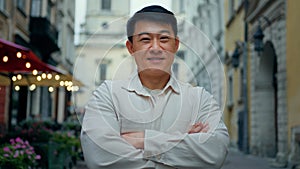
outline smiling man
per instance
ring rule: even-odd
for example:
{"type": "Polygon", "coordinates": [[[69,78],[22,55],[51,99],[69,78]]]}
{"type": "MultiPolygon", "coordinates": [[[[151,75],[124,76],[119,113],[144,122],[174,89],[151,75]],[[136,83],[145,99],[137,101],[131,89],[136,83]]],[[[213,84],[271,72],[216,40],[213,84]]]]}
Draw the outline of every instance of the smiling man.
{"type": "Polygon", "coordinates": [[[177,21],[173,13],[160,6],[153,5],[143,8],[130,18],[127,24],[127,30],[128,40],[126,44],[128,51],[134,58],[138,69],[128,80],[106,81],[98,87],[87,105],[83,121],[81,139],[85,160],[89,168],[94,169],[108,168],[123,169],[135,169],[146,168],[161,169],[174,168],[187,169],[195,168],[204,169],[221,168],[227,153],[227,149],[229,141],[227,130],[221,118],[222,112],[213,97],[203,87],[195,87],[177,80],[172,74],[171,70],[175,54],[179,47],[179,39],[177,35],[177,21]]]}

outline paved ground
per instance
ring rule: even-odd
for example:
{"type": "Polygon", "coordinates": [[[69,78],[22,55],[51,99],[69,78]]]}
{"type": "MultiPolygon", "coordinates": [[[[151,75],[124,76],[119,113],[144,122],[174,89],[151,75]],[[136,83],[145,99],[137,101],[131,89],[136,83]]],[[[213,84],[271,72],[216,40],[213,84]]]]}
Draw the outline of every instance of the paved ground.
{"type": "Polygon", "coordinates": [[[271,162],[271,159],[269,159],[258,157],[256,156],[243,154],[243,153],[233,149],[231,149],[223,166],[222,169],[281,169],[279,168],[273,168],[270,166],[271,162]]]}

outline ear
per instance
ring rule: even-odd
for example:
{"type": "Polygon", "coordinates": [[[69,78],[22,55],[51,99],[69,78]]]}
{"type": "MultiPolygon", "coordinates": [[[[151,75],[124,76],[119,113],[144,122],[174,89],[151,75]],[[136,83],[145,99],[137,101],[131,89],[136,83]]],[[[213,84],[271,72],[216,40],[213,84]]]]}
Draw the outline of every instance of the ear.
{"type": "Polygon", "coordinates": [[[175,47],[176,53],[178,51],[180,42],[179,39],[178,35],[175,39],[175,47]]]}
{"type": "Polygon", "coordinates": [[[134,53],[133,46],[132,41],[131,43],[128,39],[126,42],[126,46],[129,53],[132,54],[134,53]]]}

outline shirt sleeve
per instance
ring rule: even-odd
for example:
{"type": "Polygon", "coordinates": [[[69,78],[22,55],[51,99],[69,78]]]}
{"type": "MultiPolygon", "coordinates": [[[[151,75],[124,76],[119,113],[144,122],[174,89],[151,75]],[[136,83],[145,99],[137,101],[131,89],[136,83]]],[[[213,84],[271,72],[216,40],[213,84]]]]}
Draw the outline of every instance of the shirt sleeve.
{"type": "Polygon", "coordinates": [[[112,101],[111,96],[109,92],[108,82],[104,82],[93,94],[93,95],[86,107],[82,125],[81,138],[81,142],[85,160],[87,165],[90,169],[115,168],[117,169],[122,168],[126,169],[139,168],[149,167],[153,162],[145,159],[143,159],[143,151],[134,147],[121,137],[120,132],[120,128],[117,116],[114,112],[114,107],[112,101]]]}
{"type": "Polygon", "coordinates": [[[209,131],[206,133],[181,134],[183,133],[164,133],[159,131],[149,130],[145,130],[144,157],[157,163],[161,163],[170,166],[183,169],[186,168],[192,169],[193,168],[221,168],[222,165],[226,157],[228,151],[229,137],[227,129],[222,120],[222,114],[217,103],[209,93],[203,90],[197,91],[198,97],[192,97],[195,98],[199,98],[200,102],[197,109],[198,114],[196,117],[195,121],[207,122],[209,125],[209,131]]]}

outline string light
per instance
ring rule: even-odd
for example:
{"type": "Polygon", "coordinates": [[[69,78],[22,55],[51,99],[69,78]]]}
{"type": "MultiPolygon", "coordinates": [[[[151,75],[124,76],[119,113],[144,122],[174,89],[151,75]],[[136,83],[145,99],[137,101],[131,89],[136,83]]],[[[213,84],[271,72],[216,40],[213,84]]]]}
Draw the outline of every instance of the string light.
{"type": "Polygon", "coordinates": [[[69,86],[69,82],[67,81],[65,81],[64,84],[65,86],[69,86]]]}
{"type": "Polygon", "coordinates": [[[30,62],[26,62],[26,68],[30,68],[31,67],[31,63],[30,62]]]}
{"type": "Polygon", "coordinates": [[[48,73],[50,74],[47,74],[47,78],[50,79],[52,78],[52,74],[48,73]]]}
{"type": "Polygon", "coordinates": [[[18,80],[21,80],[22,79],[22,75],[20,74],[18,74],[17,77],[18,80]]]}
{"type": "Polygon", "coordinates": [[[73,86],[73,91],[79,91],[79,87],[77,86],[73,86]]]}
{"type": "Polygon", "coordinates": [[[37,76],[37,81],[41,81],[42,79],[42,77],[41,76],[37,76]]]}
{"type": "Polygon", "coordinates": [[[7,62],[8,61],[8,57],[6,56],[3,57],[3,62],[7,62]]]}
{"type": "Polygon", "coordinates": [[[42,79],[45,79],[47,75],[45,74],[47,73],[43,73],[42,75],[42,79]]]}
{"type": "Polygon", "coordinates": [[[72,87],[71,86],[67,86],[67,90],[70,91],[72,90],[72,87]]]}
{"type": "Polygon", "coordinates": [[[12,81],[16,81],[17,79],[16,75],[15,77],[14,75],[12,78],[12,81]]]}
{"type": "Polygon", "coordinates": [[[16,56],[19,58],[23,57],[22,56],[22,53],[21,52],[17,52],[16,56]]]}
{"type": "Polygon", "coordinates": [[[15,86],[15,90],[18,91],[20,90],[20,86],[15,86]]]}
{"type": "Polygon", "coordinates": [[[31,84],[29,88],[31,92],[32,91],[36,89],[36,85],[35,84],[31,84]]]}
{"type": "Polygon", "coordinates": [[[48,89],[49,92],[53,92],[54,90],[54,89],[51,85],[48,89]]]}
{"type": "Polygon", "coordinates": [[[60,86],[64,86],[64,81],[60,81],[60,86]]]}
{"type": "Polygon", "coordinates": [[[60,76],[59,75],[55,75],[55,79],[58,80],[60,79],[60,76]]]}
{"type": "Polygon", "coordinates": [[[38,73],[38,72],[35,68],[32,72],[33,75],[37,75],[38,73]]]}

